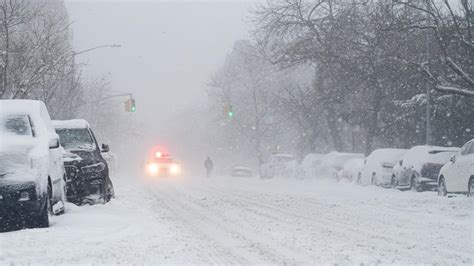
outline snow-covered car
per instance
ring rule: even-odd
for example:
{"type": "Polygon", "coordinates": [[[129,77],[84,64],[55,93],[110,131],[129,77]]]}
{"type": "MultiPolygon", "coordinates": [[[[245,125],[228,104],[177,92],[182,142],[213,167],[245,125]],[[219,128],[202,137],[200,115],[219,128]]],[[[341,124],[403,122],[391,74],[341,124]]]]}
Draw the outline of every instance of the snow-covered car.
{"type": "Polygon", "coordinates": [[[406,152],[402,158],[401,166],[393,171],[394,181],[398,187],[402,188],[407,187],[414,191],[418,191],[431,190],[436,188],[438,183],[437,182],[440,170],[450,159],[454,155],[458,153],[459,148],[451,147],[445,147],[421,145],[413,147],[406,152]]]}
{"type": "Polygon", "coordinates": [[[26,100],[0,100],[0,225],[5,225],[17,221],[19,217],[29,227],[49,227],[49,213],[60,214],[65,211],[65,174],[60,149],[59,137],[54,131],[48,111],[44,103],[40,101],[26,100]]]}
{"type": "Polygon", "coordinates": [[[66,170],[67,194],[68,201],[80,205],[85,203],[90,204],[101,203],[105,203],[114,197],[114,190],[112,182],[109,175],[109,171],[107,161],[103,158],[102,154],[109,151],[108,145],[102,144],[101,149],[87,121],[80,119],[56,121],[53,121],[53,125],[60,139],[60,142],[65,151],[63,155],[64,166],[66,170]]]}
{"type": "Polygon", "coordinates": [[[449,162],[442,167],[438,178],[438,194],[444,197],[448,193],[467,193],[468,196],[474,196],[474,139],[465,144],[460,150],[458,154],[452,156],[449,162]]]}
{"type": "Polygon", "coordinates": [[[243,166],[238,165],[231,168],[230,175],[234,177],[252,177],[253,175],[253,171],[251,168],[243,166]]]}
{"type": "Polygon", "coordinates": [[[295,160],[295,157],[291,154],[277,153],[270,155],[269,161],[261,166],[261,170],[260,177],[263,179],[268,178],[279,177],[283,176],[284,172],[287,168],[286,164],[290,162],[295,160]]]}
{"type": "Polygon", "coordinates": [[[337,180],[337,174],[343,167],[345,163],[352,159],[363,159],[366,157],[362,154],[356,153],[343,153],[334,151],[327,154],[321,158],[321,162],[316,168],[316,173],[317,177],[322,178],[329,178],[337,180]]]}
{"type": "Polygon", "coordinates": [[[394,186],[393,168],[408,150],[406,149],[386,148],[374,150],[366,159],[363,167],[358,175],[357,180],[358,184],[366,185],[370,184],[385,187],[394,186]]]}
{"type": "Polygon", "coordinates": [[[304,158],[301,163],[301,168],[303,173],[306,178],[315,178],[317,173],[316,172],[317,168],[321,162],[321,160],[324,156],[326,154],[310,153],[312,154],[307,154],[304,158]]]}
{"type": "Polygon", "coordinates": [[[157,151],[153,156],[153,158],[149,160],[145,163],[145,170],[147,175],[153,177],[159,176],[164,177],[173,177],[181,175],[181,166],[174,158],[167,154],[157,151]]]}
{"type": "Polygon", "coordinates": [[[346,180],[351,182],[355,181],[362,168],[364,165],[364,159],[362,158],[355,158],[347,161],[343,166],[341,170],[337,172],[337,176],[338,180],[346,180]]]}

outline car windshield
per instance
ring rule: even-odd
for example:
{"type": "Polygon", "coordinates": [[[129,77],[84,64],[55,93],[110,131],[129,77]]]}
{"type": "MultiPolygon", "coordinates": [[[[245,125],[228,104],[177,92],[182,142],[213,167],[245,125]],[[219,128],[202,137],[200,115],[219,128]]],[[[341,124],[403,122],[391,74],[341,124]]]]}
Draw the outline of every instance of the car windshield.
{"type": "Polygon", "coordinates": [[[29,118],[27,115],[8,115],[10,116],[0,117],[0,134],[4,135],[23,136],[33,136],[33,132],[31,126],[29,118]]]}
{"type": "Polygon", "coordinates": [[[64,149],[71,151],[80,150],[95,150],[96,146],[90,133],[88,129],[84,128],[77,128],[72,129],[55,129],[60,138],[60,142],[64,149]]]}

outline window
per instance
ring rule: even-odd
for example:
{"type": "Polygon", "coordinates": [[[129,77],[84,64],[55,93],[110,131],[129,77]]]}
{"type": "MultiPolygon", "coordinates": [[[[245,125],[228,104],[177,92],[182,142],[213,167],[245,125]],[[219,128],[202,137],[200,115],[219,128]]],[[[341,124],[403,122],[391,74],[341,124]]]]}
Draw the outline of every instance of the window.
{"type": "Polygon", "coordinates": [[[57,129],[56,131],[60,138],[60,142],[64,149],[69,150],[95,150],[96,146],[94,141],[88,129],[86,128],[77,128],[73,129],[57,129]]]}
{"type": "Polygon", "coordinates": [[[470,149],[472,150],[473,149],[469,147],[473,146],[472,145],[471,146],[472,142],[469,142],[467,143],[462,147],[460,151],[460,155],[465,155],[472,152],[473,151],[470,151],[470,149]]]}
{"type": "Polygon", "coordinates": [[[33,136],[33,134],[31,126],[29,117],[26,115],[11,115],[0,119],[1,128],[0,131],[3,134],[8,135],[29,136],[33,136]]]}

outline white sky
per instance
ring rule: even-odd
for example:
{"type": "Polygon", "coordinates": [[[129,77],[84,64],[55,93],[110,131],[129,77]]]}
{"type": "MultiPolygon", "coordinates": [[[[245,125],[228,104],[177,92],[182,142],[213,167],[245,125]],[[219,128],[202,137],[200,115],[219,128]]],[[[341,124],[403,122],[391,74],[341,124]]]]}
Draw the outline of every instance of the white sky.
{"type": "Polygon", "coordinates": [[[138,1],[108,0],[104,1],[76,0],[65,0],[73,25],[75,50],[77,51],[105,44],[121,44],[121,48],[100,49],[77,56],[78,63],[87,63],[83,75],[87,78],[100,77],[108,74],[114,90],[134,93],[137,100],[137,116],[145,118],[153,117],[160,120],[186,105],[206,100],[206,84],[211,74],[222,64],[234,41],[248,37],[249,26],[247,22],[248,10],[253,4],[241,1],[138,1]]]}

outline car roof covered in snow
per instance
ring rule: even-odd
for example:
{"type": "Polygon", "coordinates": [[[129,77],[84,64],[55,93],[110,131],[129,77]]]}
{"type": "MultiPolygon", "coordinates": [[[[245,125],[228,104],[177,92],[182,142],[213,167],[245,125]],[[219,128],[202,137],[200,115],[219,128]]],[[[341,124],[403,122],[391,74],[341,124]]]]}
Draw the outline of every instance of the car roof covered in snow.
{"type": "Polygon", "coordinates": [[[411,166],[420,166],[424,163],[434,163],[443,164],[449,161],[449,158],[460,150],[456,147],[448,147],[434,146],[422,145],[420,146],[416,146],[411,148],[403,157],[403,164],[411,166]]]}
{"type": "Polygon", "coordinates": [[[5,114],[21,113],[22,114],[39,114],[40,110],[41,110],[42,106],[45,106],[43,102],[35,100],[0,100],[0,113],[5,114]]]}
{"type": "Polygon", "coordinates": [[[367,161],[386,162],[390,162],[390,163],[398,161],[408,150],[407,149],[387,148],[383,148],[381,149],[377,149],[372,152],[367,158],[367,161]]]}
{"type": "Polygon", "coordinates": [[[52,121],[54,128],[59,129],[75,129],[88,128],[90,127],[88,122],[86,120],[82,119],[73,119],[71,120],[54,120],[52,121]]]}

